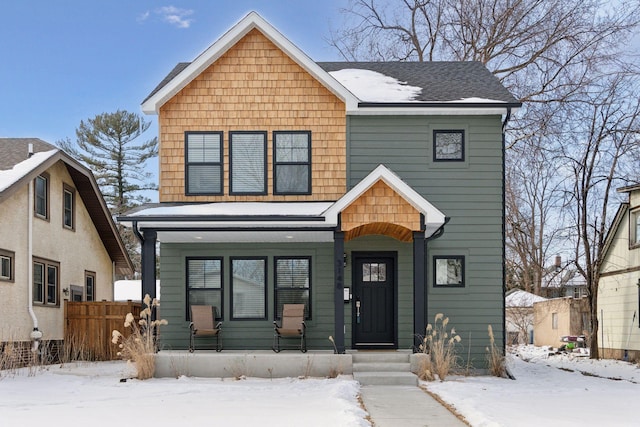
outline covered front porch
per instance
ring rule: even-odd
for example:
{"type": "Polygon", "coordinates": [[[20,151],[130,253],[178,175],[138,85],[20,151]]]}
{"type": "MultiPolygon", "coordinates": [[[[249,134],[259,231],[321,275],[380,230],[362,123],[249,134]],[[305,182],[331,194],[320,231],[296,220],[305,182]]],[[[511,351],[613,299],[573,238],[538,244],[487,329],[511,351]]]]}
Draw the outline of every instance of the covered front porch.
{"type": "Polygon", "coordinates": [[[131,224],[143,243],[143,293],[155,294],[156,242],[161,241],[162,317],[170,321],[163,339],[167,349],[176,350],[187,347],[189,304],[193,304],[194,287],[189,284],[191,260],[211,260],[216,278],[216,296],[213,303],[219,310],[218,320],[222,321],[225,339],[223,354],[230,350],[267,349],[271,346],[272,321],[278,318],[283,300],[278,293],[284,289],[279,277],[281,264],[301,259],[305,265],[304,280],[290,283],[307,307],[308,346],[310,350],[326,350],[330,353],[344,354],[347,349],[415,349],[417,335],[423,333],[426,322],[426,280],[425,257],[427,240],[441,235],[446,217],[382,164],[336,202],[226,203],[164,205],[136,212],[120,219],[131,224]],[[249,309],[244,305],[241,286],[258,290],[259,301],[249,309]],[[240,279],[237,265],[248,260],[259,267],[259,272],[240,279]]]}

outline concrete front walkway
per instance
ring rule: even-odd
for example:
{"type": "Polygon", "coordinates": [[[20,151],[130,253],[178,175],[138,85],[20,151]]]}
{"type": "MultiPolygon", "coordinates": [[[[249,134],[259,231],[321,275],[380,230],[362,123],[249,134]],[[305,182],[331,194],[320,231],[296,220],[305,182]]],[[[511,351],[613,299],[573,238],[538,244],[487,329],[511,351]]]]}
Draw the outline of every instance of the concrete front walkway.
{"type": "Polygon", "coordinates": [[[361,387],[360,393],[366,409],[370,416],[375,427],[424,427],[428,426],[439,427],[466,427],[467,425],[431,396],[417,386],[396,386],[368,385],[361,387]]]}

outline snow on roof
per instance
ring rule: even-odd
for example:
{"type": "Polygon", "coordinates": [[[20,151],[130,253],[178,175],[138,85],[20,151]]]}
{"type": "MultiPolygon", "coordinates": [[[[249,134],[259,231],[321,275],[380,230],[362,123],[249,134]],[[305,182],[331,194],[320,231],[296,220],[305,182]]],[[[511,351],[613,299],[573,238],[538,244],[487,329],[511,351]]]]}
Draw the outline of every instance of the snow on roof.
{"type": "Polygon", "coordinates": [[[131,214],[130,217],[147,216],[196,216],[200,215],[221,216],[319,216],[334,203],[330,202],[286,203],[252,202],[221,202],[219,203],[214,203],[187,205],[148,208],[131,214]]]}
{"type": "Polygon", "coordinates": [[[517,290],[507,295],[505,299],[505,303],[506,307],[532,307],[534,303],[547,300],[546,298],[521,290],[517,290]]]}
{"type": "Polygon", "coordinates": [[[416,97],[420,94],[422,88],[408,85],[392,77],[374,71],[361,69],[341,69],[343,70],[333,71],[329,73],[352,93],[362,101],[377,102],[405,102],[414,101],[416,97]]]}
{"type": "Polygon", "coordinates": [[[29,158],[17,164],[11,169],[0,171],[0,192],[5,190],[27,175],[34,169],[59,151],[58,149],[48,151],[35,153],[29,158]]]}

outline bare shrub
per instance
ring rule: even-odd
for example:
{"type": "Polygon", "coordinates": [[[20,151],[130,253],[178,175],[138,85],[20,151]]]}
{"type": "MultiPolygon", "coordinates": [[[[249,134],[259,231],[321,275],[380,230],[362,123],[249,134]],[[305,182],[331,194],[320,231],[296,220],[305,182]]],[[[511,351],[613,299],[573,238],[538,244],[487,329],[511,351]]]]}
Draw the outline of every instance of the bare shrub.
{"type": "Polygon", "coordinates": [[[130,335],[126,337],[116,329],[112,333],[112,343],[118,345],[120,349],[118,356],[133,363],[137,370],[137,379],[147,379],[153,377],[155,370],[156,333],[161,325],[167,325],[167,320],[152,320],[153,314],[159,305],[159,303],[154,297],[153,301],[147,293],[143,301],[146,306],[140,313],[140,320],[136,323],[132,313],[128,313],[125,318],[124,327],[130,330],[130,335]]]}
{"type": "Polygon", "coordinates": [[[430,356],[422,364],[419,377],[426,380],[433,380],[436,376],[443,382],[447,375],[458,366],[459,356],[457,355],[455,343],[460,343],[461,339],[452,326],[448,331],[449,318],[444,316],[441,312],[435,315],[434,325],[428,324],[426,328],[426,333],[419,347],[421,351],[430,356]]]}

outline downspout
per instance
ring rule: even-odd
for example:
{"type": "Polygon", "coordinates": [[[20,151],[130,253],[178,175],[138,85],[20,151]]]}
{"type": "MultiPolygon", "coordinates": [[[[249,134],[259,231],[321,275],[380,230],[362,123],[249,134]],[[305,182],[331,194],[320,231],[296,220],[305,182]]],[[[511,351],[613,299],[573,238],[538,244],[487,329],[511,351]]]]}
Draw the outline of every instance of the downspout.
{"type": "MultiPolygon", "coordinates": [[[[28,274],[28,281],[27,285],[28,289],[28,311],[33,323],[33,328],[30,337],[33,342],[31,351],[35,353],[38,349],[42,337],[42,333],[38,328],[38,320],[33,309],[33,233],[34,189],[33,180],[29,180],[28,201],[28,254],[27,258],[28,264],[27,268],[28,274]]],[[[29,156],[33,155],[31,145],[29,148],[29,156]]]]}

